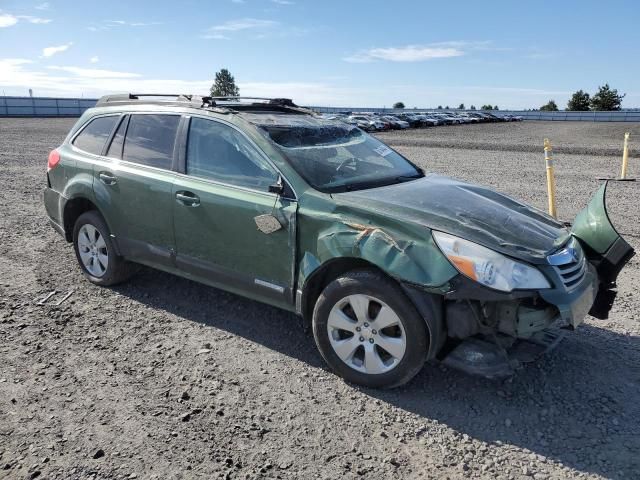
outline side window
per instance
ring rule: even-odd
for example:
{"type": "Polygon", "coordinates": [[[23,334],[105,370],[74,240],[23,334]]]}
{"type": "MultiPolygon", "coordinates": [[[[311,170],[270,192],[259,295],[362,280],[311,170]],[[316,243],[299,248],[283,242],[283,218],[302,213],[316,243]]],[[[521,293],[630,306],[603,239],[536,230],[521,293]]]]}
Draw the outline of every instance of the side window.
{"type": "Polygon", "coordinates": [[[122,156],[123,160],[164,169],[171,169],[177,129],[180,119],[180,115],[152,114],[135,114],[130,116],[122,156]]]}
{"type": "Polygon", "coordinates": [[[128,120],[127,116],[123,116],[119,126],[107,151],[107,156],[110,157],[120,159],[122,156],[123,147],[124,143],[124,137],[128,120]]]}
{"type": "Polygon", "coordinates": [[[104,117],[99,117],[91,121],[80,133],[73,141],[73,145],[86,152],[96,155],[101,155],[102,151],[107,140],[120,116],[106,116],[104,117]]]}
{"type": "Polygon", "coordinates": [[[193,176],[210,179],[245,187],[267,190],[268,186],[276,182],[278,176],[276,172],[264,159],[256,149],[244,136],[234,129],[218,122],[197,118],[192,118],[189,131],[186,162],[186,173],[193,176]]]}

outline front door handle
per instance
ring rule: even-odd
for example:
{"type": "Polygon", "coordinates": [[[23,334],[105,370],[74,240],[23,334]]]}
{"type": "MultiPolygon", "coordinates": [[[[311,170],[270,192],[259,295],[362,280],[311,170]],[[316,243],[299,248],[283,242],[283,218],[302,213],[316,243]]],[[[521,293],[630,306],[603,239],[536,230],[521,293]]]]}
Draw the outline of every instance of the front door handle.
{"type": "Polygon", "coordinates": [[[196,207],[200,205],[200,200],[198,196],[191,192],[185,191],[181,191],[176,193],[176,199],[181,203],[187,206],[196,207]]]}
{"type": "Polygon", "coordinates": [[[106,185],[114,185],[117,183],[117,179],[115,176],[108,172],[100,172],[99,175],[99,179],[106,185]]]}

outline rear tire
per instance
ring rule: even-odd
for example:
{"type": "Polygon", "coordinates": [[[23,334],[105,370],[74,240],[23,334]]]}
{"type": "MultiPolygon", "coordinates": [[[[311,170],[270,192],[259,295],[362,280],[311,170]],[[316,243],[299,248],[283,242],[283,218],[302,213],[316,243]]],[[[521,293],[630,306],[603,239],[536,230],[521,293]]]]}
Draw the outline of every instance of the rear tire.
{"type": "Polygon", "coordinates": [[[81,214],[76,221],[73,232],[73,244],[77,259],[83,273],[88,280],[96,285],[107,286],[118,284],[128,279],[134,271],[133,265],[117,255],[109,230],[102,216],[97,211],[93,210],[81,214]]]}
{"type": "Polygon", "coordinates": [[[423,367],[428,350],[429,338],[425,322],[396,282],[373,270],[358,270],[344,274],[329,284],[319,296],[313,312],[313,332],[317,347],[330,368],[347,381],[367,387],[378,388],[393,388],[409,382],[423,367]]]}

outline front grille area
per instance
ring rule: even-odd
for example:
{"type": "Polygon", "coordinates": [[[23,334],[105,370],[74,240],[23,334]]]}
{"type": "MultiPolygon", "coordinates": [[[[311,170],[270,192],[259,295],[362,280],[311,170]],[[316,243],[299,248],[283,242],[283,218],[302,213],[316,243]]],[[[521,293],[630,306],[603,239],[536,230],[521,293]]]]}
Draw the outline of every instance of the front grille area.
{"type": "Polygon", "coordinates": [[[566,247],[554,254],[546,258],[559,275],[565,287],[570,290],[577,286],[583,278],[587,269],[587,261],[583,251],[579,243],[573,238],[566,247]]]}

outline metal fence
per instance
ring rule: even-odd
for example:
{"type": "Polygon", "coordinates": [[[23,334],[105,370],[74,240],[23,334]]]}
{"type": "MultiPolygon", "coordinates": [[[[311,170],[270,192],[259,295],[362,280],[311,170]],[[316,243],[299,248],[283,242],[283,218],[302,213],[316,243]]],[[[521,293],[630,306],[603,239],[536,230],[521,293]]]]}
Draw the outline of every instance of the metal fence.
{"type": "Polygon", "coordinates": [[[0,117],[78,117],[87,109],[95,106],[97,99],[68,98],[38,97],[0,97],[0,117]]]}
{"type": "MultiPolygon", "coordinates": [[[[28,97],[0,96],[0,117],[78,117],[87,109],[95,106],[97,99],[38,97],[28,97]]],[[[497,111],[493,110],[489,112],[496,115],[513,115],[520,116],[527,120],[562,121],[613,122],[640,122],[640,110],[628,110],[605,112],[585,112],[563,111],[555,112],[533,111],[497,111]]],[[[434,109],[402,109],[355,107],[329,107],[311,106],[310,108],[319,113],[344,113],[357,112],[394,113],[420,111],[439,111],[434,109]]],[[[447,109],[447,111],[465,111],[454,109],[447,109]]]]}

